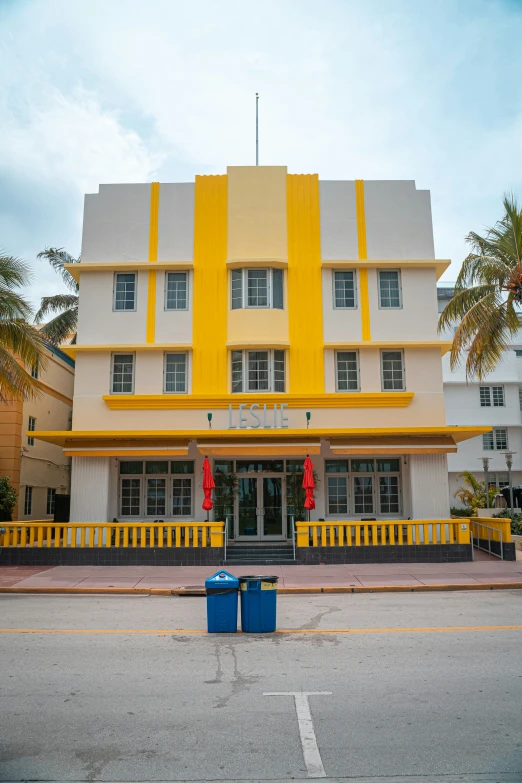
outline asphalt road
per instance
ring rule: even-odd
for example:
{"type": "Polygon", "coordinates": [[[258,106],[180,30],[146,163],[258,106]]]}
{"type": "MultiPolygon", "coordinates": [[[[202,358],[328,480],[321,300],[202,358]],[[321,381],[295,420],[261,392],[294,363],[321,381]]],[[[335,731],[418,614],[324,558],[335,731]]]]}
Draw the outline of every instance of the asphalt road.
{"type": "Polygon", "coordinates": [[[522,706],[521,630],[498,628],[522,624],[522,591],[491,592],[304,596],[279,596],[278,628],[305,631],[264,636],[215,636],[185,632],[205,629],[205,601],[200,598],[81,596],[0,596],[1,628],[60,630],[64,633],[0,633],[0,779],[50,781],[307,780],[310,744],[303,749],[294,696],[265,696],[269,692],[329,692],[309,698],[317,751],[327,779],[425,781],[508,783],[522,781],[522,706]],[[316,632],[336,629],[367,629],[357,634],[316,632]]]}

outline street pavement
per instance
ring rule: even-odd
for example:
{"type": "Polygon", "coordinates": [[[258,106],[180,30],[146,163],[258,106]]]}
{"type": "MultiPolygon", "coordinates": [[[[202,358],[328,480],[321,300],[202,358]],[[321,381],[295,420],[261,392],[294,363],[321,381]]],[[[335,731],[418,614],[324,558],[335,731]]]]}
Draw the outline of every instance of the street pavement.
{"type": "Polygon", "coordinates": [[[422,781],[516,783],[522,780],[520,643],[522,639],[522,590],[488,592],[278,596],[278,628],[285,632],[267,635],[209,635],[205,633],[205,599],[196,597],[0,595],[0,652],[2,705],[0,715],[0,779],[42,781],[281,781],[309,779],[314,746],[327,779],[391,783],[422,781]],[[308,698],[313,725],[306,744],[295,708],[305,697],[275,694],[321,692],[308,698]]]}
{"type": "MultiPolygon", "coordinates": [[[[441,584],[457,588],[470,585],[478,589],[484,585],[522,585],[522,560],[504,561],[477,551],[475,562],[441,563],[317,565],[305,566],[292,565],[280,566],[226,566],[235,575],[264,572],[279,576],[278,587],[283,589],[339,587],[353,589],[409,587],[415,589],[432,588],[441,584]]],[[[108,589],[138,590],[203,588],[205,579],[217,570],[218,566],[59,566],[54,568],[5,566],[0,568],[0,588],[33,589],[73,589],[77,590],[108,589]]]]}

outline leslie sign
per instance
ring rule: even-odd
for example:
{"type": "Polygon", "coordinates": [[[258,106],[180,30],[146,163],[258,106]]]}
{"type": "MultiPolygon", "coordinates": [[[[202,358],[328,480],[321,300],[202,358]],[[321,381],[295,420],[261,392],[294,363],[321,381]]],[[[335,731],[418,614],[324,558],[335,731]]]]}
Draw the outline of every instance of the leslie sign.
{"type": "Polygon", "coordinates": [[[286,403],[261,406],[255,403],[250,405],[246,404],[240,404],[234,409],[232,405],[229,405],[229,429],[244,428],[288,428],[288,419],[285,415],[285,409],[289,406],[286,403]]]}

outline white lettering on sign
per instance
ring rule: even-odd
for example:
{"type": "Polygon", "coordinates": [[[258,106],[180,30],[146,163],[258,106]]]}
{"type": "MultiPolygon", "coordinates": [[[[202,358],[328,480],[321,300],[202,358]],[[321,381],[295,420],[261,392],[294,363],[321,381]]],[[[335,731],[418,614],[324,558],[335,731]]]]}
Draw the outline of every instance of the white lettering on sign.
{"type": "Polygon", "coordinates": [[[279,405],[275,404],[271,405],[264,404],[262,407],[258,404],[254,403],[250,405],[246,404],[241,404],[235,409],[229,404],[229,429],[242,428],[251,428],[256,429],[261,427],[266,429],[275,428],[288,428],[288,418],[285,414],[285,410],[289,405],[285,403],[279,405]]]}

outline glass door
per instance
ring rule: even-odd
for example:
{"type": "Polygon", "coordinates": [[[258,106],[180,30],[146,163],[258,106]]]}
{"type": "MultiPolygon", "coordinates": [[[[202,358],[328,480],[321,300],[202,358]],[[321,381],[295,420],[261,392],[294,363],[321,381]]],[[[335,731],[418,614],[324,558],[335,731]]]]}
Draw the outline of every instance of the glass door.
{"type": "Polygon", "coordinates": [[[240,477],[238,480],[238,515],[237,513],[238,525],[237,538],[255,540],[259,538],[259,516],[258,493],[258,477],[240,477]]]}
{"type": "Polygon", "coordinates": [[[283,539],[283,480],[281,476],[264,476],[258,480],[262,483],[262,501],[261,505],[262,523],[262,538],[267,539],[283,539]]]}
{"type": "Polygon", "coordinates": [[[284,522],[285,518],[284,485],[283,476],[275,476],[242,476],[238,478],[237,519],[237,539],[254,541],[265,540],[279,540],[285,538],[284,522]]]}

